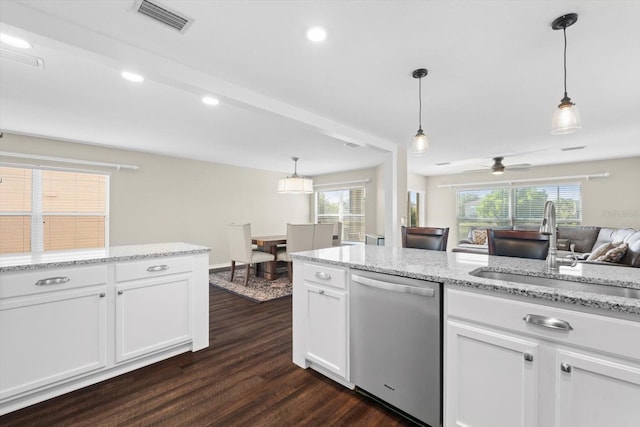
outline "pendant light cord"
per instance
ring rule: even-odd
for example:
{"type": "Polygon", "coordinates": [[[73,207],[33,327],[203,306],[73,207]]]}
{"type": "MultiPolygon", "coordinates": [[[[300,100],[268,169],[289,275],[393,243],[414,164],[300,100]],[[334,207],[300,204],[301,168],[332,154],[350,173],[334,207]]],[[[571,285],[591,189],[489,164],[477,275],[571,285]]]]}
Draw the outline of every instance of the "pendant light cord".
{"type": "Polygon", "coordinates": [[[567,64],[566,66],[567,60],[567,45],[566,30],[566,26],[563,27],[564,41],[564,96],[566,99],[567,95],[567,64]]]}
{"type": "Polygon", "coordinates": [[[421,77],[417,80],[419,80],[419,129],[422,130],[421,123],[421,113],[422,109],[421,92],[421,83],[422,77],[421,77]]]}

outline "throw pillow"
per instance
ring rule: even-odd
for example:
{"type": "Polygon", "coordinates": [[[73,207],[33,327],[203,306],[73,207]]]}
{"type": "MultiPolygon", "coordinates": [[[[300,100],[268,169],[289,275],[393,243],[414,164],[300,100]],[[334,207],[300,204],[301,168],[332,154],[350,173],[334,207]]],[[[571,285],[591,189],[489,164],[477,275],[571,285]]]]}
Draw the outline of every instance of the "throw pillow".
{"type": "Polygon", "coordinates": [[[487,230],[472,230],[472,240],[473,244],[482,245],[488,244],[487,243],[487,230]]]}
{"type": "Polygon", "coordinates": [[[628,244],[623,243],[611,249],[604,255],[595,260],[600,261],[607,262],[616,263],[620,262],[626,253],[628,249],[628,244]]]}
{"type": "Polygon", "coordinates": [[[589,261],[593,261],[602,256],[606,254],[610,249],[614,248],[613,244],[610,241],[599,246],[588,256],[587,260],[589,261]]]}

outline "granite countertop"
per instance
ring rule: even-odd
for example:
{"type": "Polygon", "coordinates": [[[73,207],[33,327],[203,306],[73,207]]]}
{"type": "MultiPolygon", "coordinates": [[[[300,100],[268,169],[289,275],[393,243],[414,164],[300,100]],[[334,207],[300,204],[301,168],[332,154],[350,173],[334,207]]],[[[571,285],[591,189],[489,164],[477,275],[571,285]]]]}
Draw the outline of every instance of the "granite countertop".
{"type": "Polygon", "coordinates": [[[205,253],[211,251],[207,247],[181,242],[173,242],[171,243],[156,243],[136,245],[116,246],[101,248],[55,251],[37,252],[13,254],[0,254],[0,272],[32,270],[71,266],[143,259],[169,256],[205,253]]]}
{"type": "Polygon", "coordinates": [[[561,266],[559,274],[545,273],[546,261],[538,260],[484,255],[480,254],[445,252],[366,245],[336,247],[292,254],[292,258],[348,267],[356,269],[427,280],[551,301],[575,304],[621,312],[640,315],[640,299],[605,295],[595,292],[574,291],[544,286],[527,284],[470,276],[471,271],[478,269],[560,279],[578,282],[599,284],[636,289],[640,290],[640,268],[588,264],[580,263],[575,267],[561,266]]]}

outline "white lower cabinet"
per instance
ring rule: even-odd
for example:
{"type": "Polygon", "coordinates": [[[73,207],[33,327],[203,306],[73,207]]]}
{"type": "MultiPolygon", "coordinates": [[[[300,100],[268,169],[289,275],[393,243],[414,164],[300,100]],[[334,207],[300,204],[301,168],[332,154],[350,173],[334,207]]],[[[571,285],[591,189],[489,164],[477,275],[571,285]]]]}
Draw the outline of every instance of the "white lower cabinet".
{"type": "Polygon", "coordinates": [[[533,362],[538,359],[538,344],[532,341],[513,337],[489,330],[452,321],[447,323],[448,345],[447,351],[448,357],[447,363],[448,407],[445,425],[460,427],[532,427],[537,425],[538,375],[538,364],[533,362]]]}
{"type": "Polygon", "coordinates": [[[445,426],[468,427],[512,427],[516,426],[563,427],[638,427],[640,415],[640,322],[563,309],[450,288],[446,292],[445,401],[445,426]]]}
{"type": "Polygon", "coordinates": [[[349,380],[348,351],[348,302],[347,269],[308,262],[294,261],[293,324],[293,362],[304,368],[311,367],[331,376],[335,380],[347,385],[349,380]]]}
{"type": "Polygon", "coordinates": [[[7,301],[0,302],[0,399],[61,381],[105,367],[107,362],[106,353],[107,320],[106,313],[106,287],[91,287],[81,289],[53,292],[7,301]]]}
{"type": "Polygon", "coordinates": [[[187,341],[191,339],[190,277],[178,277],[176,278],[148,279],[134,282],[121,286],[117,286],[116,305],[116,361],[121,362],[187,341]]]}
{"type": "Polygon", "coordinates": [[[345,292],[305,283],[305,289],[308,309],[307,328],[306,359],[318,364],[343,377],[346,377],[346,319],[347,301],[345,292]]]}
{"type": "Polygon", "coordinates": [[[557,348],[555,362],[555,426],[596,427],[606,426],[627,427],[636,427],[640,425],[640,366],[619,360],[606,358],[593,354],[557,348]]]}

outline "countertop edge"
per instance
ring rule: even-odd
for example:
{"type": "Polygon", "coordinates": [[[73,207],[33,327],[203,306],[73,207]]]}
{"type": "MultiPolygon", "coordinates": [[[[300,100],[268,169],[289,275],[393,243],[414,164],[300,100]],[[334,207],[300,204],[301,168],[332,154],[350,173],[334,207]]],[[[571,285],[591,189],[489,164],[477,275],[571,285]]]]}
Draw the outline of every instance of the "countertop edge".
{"type": "Polygon", "coordinates": [[[374,272],[450,284],[471,288],[553,302],[577,305],[636,315],[640,315],[640,302],[631,298],[611,296],[587,292],[566,290],[499,280],[476,278],[470,275],[468,279],[462,280],[437,274],[433,275],[366,265],[345,261],[338,261],[300,253],[291,255],[293,259],[346,267],[364,271],[374,272]]]}

